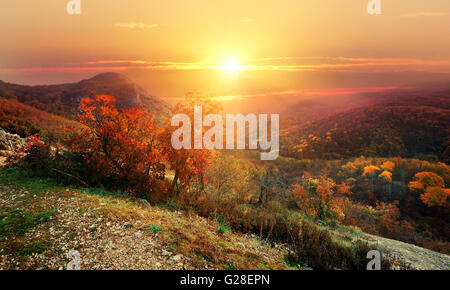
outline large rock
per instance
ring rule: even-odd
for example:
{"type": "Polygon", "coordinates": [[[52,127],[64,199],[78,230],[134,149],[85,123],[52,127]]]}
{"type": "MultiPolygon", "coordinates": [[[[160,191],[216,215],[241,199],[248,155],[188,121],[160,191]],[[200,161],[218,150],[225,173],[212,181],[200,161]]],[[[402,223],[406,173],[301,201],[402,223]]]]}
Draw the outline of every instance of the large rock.
{"type": "Polygon", "coordinates": [[[14,151],[23,147],[26,143],[25,139],[16,134],[11,134],[6,132],[2,129],[0,129],[0,150],[7,151],[14,151]]]}
{"type": "Polygon", "coordinates": [[[450,270],[450,256],[448,255],[436,252],[410,244],[364,233],[357,238],[369,243],[367,244],[376,246],[380,250],[382,257],[383,255],[392,261],[400,262],[408,266],[413,270],[450,270]]]}

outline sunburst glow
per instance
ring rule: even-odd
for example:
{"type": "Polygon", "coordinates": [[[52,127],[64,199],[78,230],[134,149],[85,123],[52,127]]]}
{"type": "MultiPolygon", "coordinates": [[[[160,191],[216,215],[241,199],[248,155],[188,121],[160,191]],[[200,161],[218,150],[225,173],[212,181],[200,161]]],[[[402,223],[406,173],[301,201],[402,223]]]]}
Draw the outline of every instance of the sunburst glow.
{"type": "Polygon", "coordinates": [[[222,67],[227,74],[233,75],[239,72],[242,68],[240,64],[235,60],[227,60],[222,67]]]}

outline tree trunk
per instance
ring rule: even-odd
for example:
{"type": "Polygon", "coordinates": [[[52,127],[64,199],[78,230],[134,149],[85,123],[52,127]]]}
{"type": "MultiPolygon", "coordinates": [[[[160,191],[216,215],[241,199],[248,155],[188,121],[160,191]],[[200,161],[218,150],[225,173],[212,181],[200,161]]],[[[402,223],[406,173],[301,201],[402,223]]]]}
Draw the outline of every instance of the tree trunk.
{"type": "Polygon", "coordinates": [[[174,193],[175,187],[177,185],[178,179],[178,170],[176,170],[175,173],[174,178],[172,182],[171,189],[171,193],[174,193]]]}

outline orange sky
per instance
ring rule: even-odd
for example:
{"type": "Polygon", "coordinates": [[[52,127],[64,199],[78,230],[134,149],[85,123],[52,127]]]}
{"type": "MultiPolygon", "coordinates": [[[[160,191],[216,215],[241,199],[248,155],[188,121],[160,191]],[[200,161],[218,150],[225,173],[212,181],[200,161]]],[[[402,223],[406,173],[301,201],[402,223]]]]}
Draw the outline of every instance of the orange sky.
{"type": "Polygon", "coordinates": [[[125,73],[156,95],[164,97],[175,97],[194,89],[216,95],[241,95],[275,91],[288,91],[306,88],[388,86],[438,79],[450,80],[450,0],[382,0],[382,15],[368,15],[366,11],[367,0],[221,0],[82,0],[82,15],[71,16],[66,13],[67,0],[14,1],[0,0],[0,80],[29,84],[52,83],[80,80],[104,71],[119,71],[125,73]],[[223,69],[230,61],[242,71],[231,73],[223,69]]]}

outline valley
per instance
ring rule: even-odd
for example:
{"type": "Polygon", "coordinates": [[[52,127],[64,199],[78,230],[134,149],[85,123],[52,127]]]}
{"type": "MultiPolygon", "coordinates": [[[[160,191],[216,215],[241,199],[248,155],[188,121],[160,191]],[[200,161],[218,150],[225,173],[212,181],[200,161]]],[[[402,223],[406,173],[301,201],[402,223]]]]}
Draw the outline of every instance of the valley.
{"type": "MultiPolygon", "coordinates": [[[[167,124],[168,116],[183,112],[194,112],[193,104],[205,105],[203,97],[172,106],[140,89],[124,75],[107,73],[73,84],[28,87],[0,82],[0,126],[4,131],[20,136],[23,144],[1,151],[2,199],[2,230],[12,226],[6,219],[19,210],[29,212],[57,209],[57,224],[48,217],[50,223],[35,225],[40,237],[17,234],[18,244],[10,244],[9,239],[0,240],[0,248],[21,261],[16,264],[0,264],[4,269],[49,267],[57,270],[65,260],[63,249],[78,248],[90,259],[84,267],[103,269],[135,268],[142,269],[364,269],[366,252],[374,247],[386,254],[382,265],[391,269],[442,269],[448,267],[450,228],[448,223],[450,170],[448,166],[450,117],[449,90],[406,89],[337,96],[330,102],[327,97],[311,97],[280,107],[260,102],[259,112],[268,113],[280,110],[280,157],[272,161],[262,161],[256,152],[237,150],[174,150],[169,144],[173,129],[167,124]],[[79,240],[79,244],[52,239],[55,230],[79,238],[78,230],[88,235],[88,240],[79,240]],[[54,258],[45,242],[48,238],[60,255],[54,258]],[[185,232],[183,226],[199,221],[193,233],[185,232]],[[105,246],[112,259],[93,253],[105,246]],[[65,220],[64,216],[75,211],[78,220],[65,220]],[[137,252],[121,262],[123,252],[137,252]],[[131,239],[138,239],[140,243],[130,248],[131,239]],[[12,247],[23,247],[18,257],[12,247]],[[85,228],[69,229],[74,222],[85,228]],[[122,230],[126,223],[134,224],[129,230],[122,230]],[[37,187],[35,195],[30,193],[29,187],[37,187]],[[105,236],[105,245],[95,241],[105,236]],[[110,232],[124,233],[115,238],[110,232]],[[52,263],[45,264],[49,254],[52,263]],[[240,249],[240,244],[253,246],[240,249]],[[411,248],[418,249],[411,257],[411,248]],[[126,259],[137,259],[137,264],[126,259]]],[[[243,100],[242,104],[206,102],[211,113],[224,114],[227,106],[238,109],[241,105],[250,109],[252,100],[243,100]]]]}

